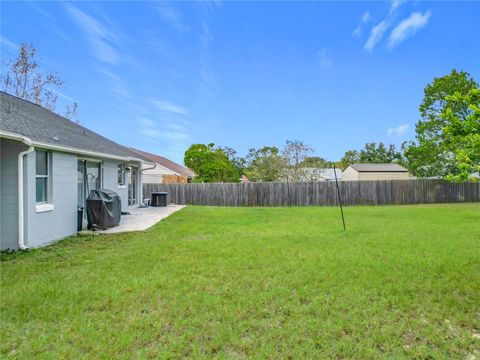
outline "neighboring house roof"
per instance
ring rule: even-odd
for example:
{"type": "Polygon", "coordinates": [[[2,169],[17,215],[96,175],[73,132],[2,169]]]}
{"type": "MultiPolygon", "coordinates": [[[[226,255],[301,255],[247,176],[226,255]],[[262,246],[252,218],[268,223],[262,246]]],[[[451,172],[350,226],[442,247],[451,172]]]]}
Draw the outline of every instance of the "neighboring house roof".
{"type": "MultiPolygon", "coordinates": [[[[307,182],[316,181],[335,181],[335,172],[333,168],[322,168],[304,167],[306,168],[294,169],[286,169],[283,176],[282,175],[282,180],[287,181],[303,181],[307,182]]],[[[340,169],[336,169],[337,180],[342,180],[342,172],[340,169]]]]}
{"type": "Polygon", "coordinates": [[[408,170],[398,164],[374,164],[366,163],[362,164],[359,163],[355,164],[351,164],[350,167],[359,172],[408,172],[408,170]]]}
{"type": "Polygon", "coordinates": [[[342,172],[340,169],[326,168],[306,168],[307,176],[309,175],[310,176],[314,179],[330,181],[335,180],[337,177],[337,180],[342,180],[342,172]],[[336,174],[336,178],[335,177],[335,172],[336,174]]]}
{"type": "Polygon", "coordinates": [[[184,175],[190,177],[194,177],[195,173],[190,169],[184,166],[174,162],[162,156],[161,156],[143,151],[137,149],[131,148],[131,150],[147,158],[151,161],[155,162],[164,167],[175,172],[180,175],[184,175]]]}
{"type": "Polygon", "coordinates": [[[0,135],[3,137],[15,138],[15,134],[25,138],[35,146],[44,146],[71,152],[86,153],[103,157],[121,158],[126,160],[145,161],[150,163],[151,161],[130,150],[129,148],[116,143],[72,121],[38,105],[8,94],[4,92],[0,92],[0,135]]]}

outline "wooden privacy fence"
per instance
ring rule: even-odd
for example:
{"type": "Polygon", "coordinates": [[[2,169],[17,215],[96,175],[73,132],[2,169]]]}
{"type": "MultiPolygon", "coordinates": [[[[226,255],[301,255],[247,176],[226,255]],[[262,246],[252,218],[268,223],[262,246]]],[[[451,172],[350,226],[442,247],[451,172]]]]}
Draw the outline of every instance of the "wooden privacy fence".
{"type": "MultiPolygon", "coordinates": [[[[237,183],[173,184],[143,184],[144,198],[150,198],[152,192],[162,191],[168,193],[168,202],[178,204],[226,206],[333,206],[338,204],[335,182],[321,182],[283,183],[279,182],[263,183],[251,183],[241,184],[237,183]]],[[[452,183],[436,179],[411,179],[409,180],[349,181],[339,181],[340,194],[345,205],[373,205],[439,203],[480,202],[480,182],[452,183]]]]}

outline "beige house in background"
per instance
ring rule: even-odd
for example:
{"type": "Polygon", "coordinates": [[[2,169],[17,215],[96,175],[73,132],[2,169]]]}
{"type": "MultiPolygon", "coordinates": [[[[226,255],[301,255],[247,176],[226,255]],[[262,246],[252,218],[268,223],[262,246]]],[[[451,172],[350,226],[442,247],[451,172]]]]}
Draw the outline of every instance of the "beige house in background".
{"type": "Polygon", "coordinates": [[[196,173],[184,166],[174,162],[162,156],[131,148],[132,151],[153,162],[156,166],[146,166],[142,167],[142,179],[144,183],[166,184],[173,183],[187,183],[191,182],[196,173]]]}
{"type": "Polygon", "coordinates": [[[343,181],[370,180],[386,180],[407,179],[411,178],[411,174],[403,167],[397,164],[370,164],[353,164],[349,166],[343,170],[343,181]]]}

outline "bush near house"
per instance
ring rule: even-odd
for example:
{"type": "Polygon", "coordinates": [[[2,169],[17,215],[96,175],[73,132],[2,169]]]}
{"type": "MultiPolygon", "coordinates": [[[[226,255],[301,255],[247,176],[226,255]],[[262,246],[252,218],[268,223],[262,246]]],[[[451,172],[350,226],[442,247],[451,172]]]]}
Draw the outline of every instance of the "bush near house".
{"type": "Polygon", "coordinates": [[[342,231],[338,208],[240,208],[188,207],[145,232],[72,238],[53,246],[24,254],[4,255],[1,265],[1,358],[179,358],[183,357],[328,358],[472,358],[480,357],[480,204],[387,207],[346,207],[347,232],[342,231]]]}

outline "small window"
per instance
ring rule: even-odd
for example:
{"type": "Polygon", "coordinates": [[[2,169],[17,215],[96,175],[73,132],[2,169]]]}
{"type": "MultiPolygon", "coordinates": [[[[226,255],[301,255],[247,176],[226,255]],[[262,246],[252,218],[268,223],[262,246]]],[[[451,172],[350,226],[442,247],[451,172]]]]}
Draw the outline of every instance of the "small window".
{"type": "Polygon", "coordinates": [[[36,203],[47,203],[49,194],[48,192],[49,182],[49,152],[41,150],[37,150],[36,153],[36,203]]]}
{"type": "Polygon", "coordinates": [[[121,186],[125,185],[126,174],[125,168],[125,164],[119,164],[118,166],[117,181],[119,186],[121,186]]]}

